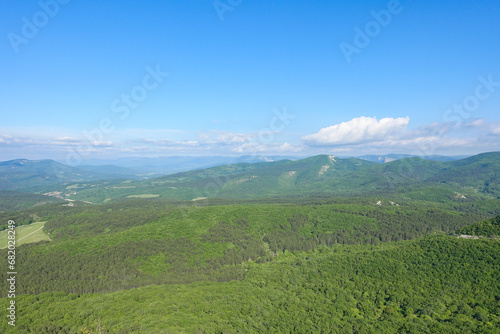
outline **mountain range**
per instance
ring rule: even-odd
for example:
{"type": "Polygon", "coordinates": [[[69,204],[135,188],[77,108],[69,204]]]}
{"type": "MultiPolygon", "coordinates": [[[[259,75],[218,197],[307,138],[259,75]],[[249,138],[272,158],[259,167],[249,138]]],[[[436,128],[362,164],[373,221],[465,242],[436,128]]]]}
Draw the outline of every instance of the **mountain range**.
{"type": "Polygon", "coordinates": [[[78,167],[71,167],[49,160],[36,161],[16,160],[0,164],[1,188],[28,191],[34,193],[56,195],[61,198],[88,201],[96,203],[112,200],[134,197],[151,198],[156,197],[181,200],[198,200],[211,197],[232,198],[299,197],[341,195],[382,194],[402,194],[414,199],[431,197],[438,201],[451,199],[460,200],[478,196],[495,197],[500,196],[500,187],[498,183],[500,171],[500,152],[489,152],[458,160],[441,161],[412,157],[382,163],[355,158],[340,158],[330,155],[321,155],[298,160],[283,160],[267,162],[241,163],[228,164],[202,169],[198,169],[152,178],[140,180],[138,174],[130,174],[130,169],[110,166],[78,167]]]}
{"type": "MultiPolygon", "coordinates": [[[[49,160],[15,160],[0,164],[3,187],[18,190],[0,190],[0,228],[5,248],[11,220],[15,222],[17,240],[24,242],[16,245],[16,270],[23,274],[16,287],[16,305],[23,305],[16,328],[0,322],[0,332],[75,333],[107,332],[112,333],[144,333],[181,332],[190,333],[239,332],[248,328],[256,332],[421,333],[498,333],[500,309],[499,242],[500,152],[490,152],[457,160],[441,161],[410,157],[383,163],[361,159],[322,155],[301,159],[231,163],[145,179],[122,166],[68,166],[49,160]]],[[[3,280],[0,291],[0,302],[8,303],[9,281],[3,280]]],[[[8,249],[4,249],[2,267],[8,268],[8,249]]]]}
{"type": "Polygon", "coordinates": [[[72,182],[93,181],[97,180],[118,178],[135,179],[141,178],[134,171],[126,168],[114,166],[88,166],[72,167],[49,159],[40,160],[17,159],[3,162],[0,162],[0,190],[14,190],[72,182]]]}

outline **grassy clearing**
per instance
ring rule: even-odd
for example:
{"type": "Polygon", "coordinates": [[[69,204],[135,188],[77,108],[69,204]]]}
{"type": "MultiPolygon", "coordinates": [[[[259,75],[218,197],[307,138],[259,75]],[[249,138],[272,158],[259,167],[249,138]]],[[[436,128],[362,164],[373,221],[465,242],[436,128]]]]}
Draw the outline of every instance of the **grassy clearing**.
{"type": "MultiPolygon", "coordinates": [[[[44,240],[50,240],[49,235],[42,230],[46,222],[38,222],[27,225],[20,226],[15,229],[16,233],[16,246],[23,245],[21,244],[36,242],[44,240]]],[[[8,245],[7,240],[8,234],[7,230],[5,230],[0,232],[0,249],[4,248],[8,245]]]]}
{"type": "MultiPolygon", "coordinates": [[[[159,197],[159,195],[157,194],[143,194],[139,195],[130,195],[126,197],[128,198],[152,198],[159,197]]],[[[136,188],[134,187],[129,187],[132,188],[136,188]]]]}

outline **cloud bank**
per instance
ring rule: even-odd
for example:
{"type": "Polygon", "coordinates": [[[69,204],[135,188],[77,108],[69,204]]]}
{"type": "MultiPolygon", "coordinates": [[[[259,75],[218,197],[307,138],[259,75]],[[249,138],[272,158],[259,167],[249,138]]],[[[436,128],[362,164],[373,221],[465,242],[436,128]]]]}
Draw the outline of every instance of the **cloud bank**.
{"type": "Polygon", "coordinates": [[[312,146],[335,146],[356,144],[379,141],[387,139],[396,136],[405,130],[409,123],[409,117],[399,118],[383,118],[379,120],[375,117],[368,117],[362,116],[345,122],[324,128],[314,134],[302,137],[306,144],[312,146]]]}
{"type": "Polygon", "coordinates": [[[241,155],[278,155],[309,156],[320,154],[353,155],[399,153],[422,155],[464,155],[490,151],[500,151],[500,121],[486,121],[482,119],[471,119],[466,122],[436,122],[409,128],[410,117],[384,118],[361,116],[340,123],[326,126],[311,134],[295,134],[260,131],[245,133],[218,131],[192,132],[174,129],[120,129],[111,134],[95,140],[74,129],[0,129],[0,161],[18,158],[38,159],[49,158],[64,161],[69,157],[73,159],[108,158],[112,157],[189,155],[193,156],[212,155],[236,156],[241,155]]]}
{"type": "Polygon", "coordinates": [[[386,118],[378,120],[374,117],[361,116],[351,120],[323,128],[316,133],[302,137],[304,144],[312,149],[321,149],[325,152],[329,150],[334,152],[357,155],[370,153],[371,154],[404,153],[419,155],[450,155],[473,154],[481,152],[500,150],[500,142],[498,136],[500,134],[498,122],[489,123],[482,119],[472,119],[467,122],[435,122],[430,124],[418,126],[414,129],[408,129],[410,117],[386,118]]]}

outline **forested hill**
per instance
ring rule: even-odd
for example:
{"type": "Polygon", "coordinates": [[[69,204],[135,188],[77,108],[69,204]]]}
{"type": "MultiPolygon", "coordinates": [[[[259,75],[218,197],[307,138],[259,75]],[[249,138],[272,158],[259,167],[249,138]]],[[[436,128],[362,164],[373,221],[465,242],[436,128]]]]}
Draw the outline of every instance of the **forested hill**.
{"type": "MultiPolygon", "coordinates": [[[[16,269],[19,273],[16,289],[19,321],[14,329],[0,321],[0,333],[90,333],[100,321],[103,333],[212,333],[216,332],[299,333],[500,333],[500,247],[498,238],[486,238],[498,233],[500,208],[498,193],[499,153],[491,153],[451,162],[409,158],[382,164],[351,158],[345,159],[324,155],[296,161],[289,160],[267,163],[227,165],[141,181],[121,180],[65,184],[61,187],[81,197],[103,202],[99,205],[75,201],[36,205],[44,196],[26,195],[27,206],[23,206],[23,195],[16,202],[17,191],[7,206],[20,210],[0,212],[0,229],[6,229],[8,220],[15,220],[20,235],[34,221],[44,223],[44,240],[16,246],[16,269]],[[457,234],[480,235],[479,240],[457,238],[457,234]],[[336,194],[353,194],[357,196],[327,196],[336,194]],[[187,200],[172,200],[184,196],[187,200]]],[[[0,282],[0,302],[8,303],[9,281],[0,282]]],[[[0,267],[9,267],[8,248],[0,251],[0,267]]]]}
{"type": "MultiPolygon", "coordinates": [[[[379,206],[373,198],[337,198],[309,202],[244,202],[198,206],[190,202],[179,204],[165,201],[137,199],[101,205],[69,206],[58,204],[28,210],[47,220],[45,227],[53,240],[19,246],[16,250],[16,268],[20,274],[15,291],[19,317],[15,329],[0,321],[0,333],[91,333],[100,322],[103,333],[240,333],[499,333],[500,301],[500,242],[487,238],[471,240],[448,235],[461,228],[490,216],[485,211],[498,212],[498,199],[484,203],[459,203],[452,209],[431,208],[419,202],[398,205],[385,201],[379,206]]],[[[7,304],[8,282],[4,279],[0,286],[0,302],[7,304]]],[[[7,249],[1,251],[0,265],[8,268],[7,249]]]]}
{"type": "Polygon", "coordinates": [[[117,178],[132,179],[140,179],[135,175],[133,170],[112,166],[90,166],[72,167],[49,159],[40,160],[17,159],[8,161],[0,162],[0,190],[16,190],[47,186],[64,183],[88,181],[117,178]]]}
{"type": "Polygon", "coordinates": [[[12,211],[22,209],[30,208],[34,206],[39,206],[50,203],[59,203],[64,201],[53,197],[41,195],[27,193],[9,190],[0,190],[0,212],[7,211],[12,211]]]}
{"type": "Polygon", "coordinates": [[[456,234],[463,235],[468,235],[490,237],[500,237],[500,216],[499,216],[486,220],[467,226],[456,231],[456,234]]]}
{"type": "Polygon", "coordinates": [[[468,198],[477,196],[496,197],[500,196],[500,152],[493,152],[453,161],[433,161],[420,158],[406,158],[382,164],[354,158],[342,159],[334,156],[322,155],[295,161],[287,160],[247,164],[233,164],[175,174],[141,181],[101,186],[97,184],[91,189],[82,189],[70,198],[98,202],[133,196],[138,197],[160,197],[173,199],[192,200],[209,197],[236,198],[292,197],[331,195],[389,194],[400,193],[411,198],[432,199],[439,201],[468,198]]]}

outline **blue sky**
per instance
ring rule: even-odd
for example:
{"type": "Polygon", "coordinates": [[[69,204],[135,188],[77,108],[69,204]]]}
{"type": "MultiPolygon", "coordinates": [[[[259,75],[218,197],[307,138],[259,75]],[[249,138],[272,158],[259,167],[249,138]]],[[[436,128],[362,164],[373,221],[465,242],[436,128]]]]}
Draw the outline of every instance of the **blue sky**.
{"type": "Polygon", "coordinates": [[[132,156],[205,155],[235,155],[252,154],[308,156],[323,153],[345,155],[400,153],[425,154],[472,154],[500,149],[500,1],[450,1],[266,1],[262,0],[148,1],[41,0],[16,2],[5,0],[0,15],[0,85],[0,160],[19,158],[51,158],[76,162],[87,159],[132,156]]]}

